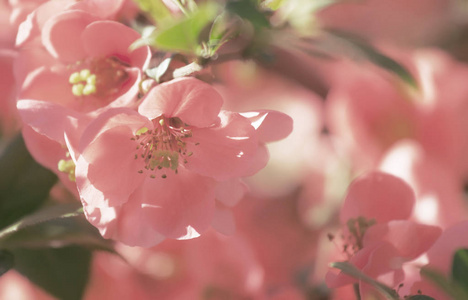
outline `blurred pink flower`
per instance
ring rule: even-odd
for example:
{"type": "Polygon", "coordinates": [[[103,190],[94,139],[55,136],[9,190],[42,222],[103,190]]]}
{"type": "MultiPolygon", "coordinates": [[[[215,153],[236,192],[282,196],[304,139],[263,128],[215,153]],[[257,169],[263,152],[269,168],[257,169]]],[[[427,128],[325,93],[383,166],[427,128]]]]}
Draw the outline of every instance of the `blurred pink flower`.
{"type": "Polygon", "coordinates": [[[253,174],[264,166],[267,156],[263,143],[286,136],[292,128],[292,120],[281,113],[272,111],[254,113],[263,115],[262,119],[254,118],[250,120],[237,113],[221,111],[222,98],[211,86],[193,78],[184,78],[159,85],[150,91],[138,108],[139,113],[129,109],[110,110],[93,121],[84,132],[79,147],[79,156],[76,162],[76,182],[89,221],[99,229],[104,237],[115,239],[129,245],[152,246],[167,237],[180,239],[195,238],[212,224],[215,212],[222,213],[215,205],[214,197],[220,197],[220,203],[229,206],[240,198],[222,194],[215,189],[218,182],[223,182],[224,188],[238,186],[237,178],[253,174]],[[282,128],[280,136],[274,131],[274,127],[282,128]]]}
{"type": "MultiPolygon", "coordinates": [[[[431,270],[439,272],[447,278],[450,278],[453,259],[454,255],[457,250],[468,248],[468,240],[466,237],[466,233],[468,229],[468,222],[464,221],[457,224],[446,229],[427,252],[427,264],[423,266],[431,270]]],[[[440,289],[431,281],[423,277],[422,277],[421,281],[415,283],[412,287],[412,292],[416,293],[420,290],[425,295],[427,295],[439,300],[449,300],[453,298],[449,296],[440,289]]]]}
{"type": "MultiPolygon", "coordinates": [[[[346,224],[343,252],[349,257],[349,261],[364,273],[374,279],[385,283],[394,289],[404,280],[405,276],[403,269],[403,264],[412,261],[424,253],[442,233],[439,227],[420,224],[407,220],[411,214],[415,199],[413,191],[404,181],[392,175],[379,172],[372,172],[353,181],[348,190],[340,217],[342,224],[346,224]]],[[[364,299],[368,295],[375,293],[371,286],[347,275],[330,271],[325,278],[328,286],[334,288],[353,283],[359,283],[361,295],[364,299]]]]}

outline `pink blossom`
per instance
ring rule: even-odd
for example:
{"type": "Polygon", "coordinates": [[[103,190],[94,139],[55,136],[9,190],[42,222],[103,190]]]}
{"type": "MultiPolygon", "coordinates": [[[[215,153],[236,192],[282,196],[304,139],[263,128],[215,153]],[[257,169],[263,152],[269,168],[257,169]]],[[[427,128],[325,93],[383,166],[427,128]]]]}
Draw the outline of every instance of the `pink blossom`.
{"type": "MultiPolygon", "coordinates": [[[[441,233],[441,229],[434,226],[425,225],[406,220],[410,217],[414,202],[414,193],[408,185],[397,177],[384,173],[374,172],[358,178],[350,185],[340,217],[342,223],[347,225],[343,247],[343,252],[349,257],[349,261],[364,273],[374,279],[385,283],[391,287],[397,287],[404,279],[405,273],[403,269],[404,264],[417,258],[430,248],[441,233]]],[[[338,287],[348,284],[359,282],[361,295],[365,297],[376,292],[370,286],[341,273],[337,274],[331,271],[326,276],[327,286],[332,287],[338,287]]]]}
{"type": "MultiPolygon", "coordinates": [[[[210,226],[216,213],[223,213],[222,207],[215,205],[215,196],[221,196],[220,202],[230,206],[239,197],[223,197],[216,189],[218,182],[229,181],[236,186],[238,177],[247,176],[263,167],[264,159],[258,159],[259,155],[266,155],[262,143],[279,137],[260,123],[252,126],[250,120],[237,113],[220,110],[222,103],[221,96],[209,85],[192,78],[184,78],[159,85],[151,90],[138,108],[139,113],[125,108],[108,111],[100,116],[88,126],[81,139],[76,167],[77,186],[89,221],[99,229],[104,237],[119,240],[129,245],[152,246],[166,237],[183,239],[196,237],[210,226]]],[[[266,126],[291,127],[291,120],[278,112],[268,112],[264,120],[272,118],[277,122],[265,122],[266,126]]]]}
{"type": "Polygon", "coordinates": [[[77,190],[67,177],[73,180],[74,165],[70,155],[77,146],[81,132],[89,121],[101,110],[114,106],[136,105],[136,97],[142,70],[148,63],[150,56],[149,49],[144,47],[132,52],[127,51],[130,44],[140,37],[137,32],[119,23],[111,21],[92,21],[97,18],[78,9],[57,14],[49,18],[44,24],[42,37],[47,47],[33,46],[21,51],[17,66],[19,73],[24,72],[25,80],[21,88],[17,106],[24,124],[23,135],[30,151],[34,158],[58,174],[72,192],[77,190]],[[64,43],[62,38],[74,36],[72,43],[64,43]]]}
{"type": "MultiPolygon", "coordinates": [[[[450,278],[450,273],[454,254],[458,250],[468,248],[468,241],[466,238],[466,234],[468,227],[468,222],[464,221],[447,228],[427,252],[427,264],[423,266],[440,273],[447,278],[450,278]]],[[[422,276],[422,280],[415,283],[412,287],[412,292],[416,294],[419,290],[424,294],[439,300],[452,299],[431,281],[422,276]]]]}
{"type": "Polygon", "coordinates": [[[125,260],[107,253],[97,253],[93,263],[90,285],[88,287],[84,299],[88,300],[95,299],[131,298],[142,299],[176,299],[185,300],[206,298],[211,299],[259,299],[263,291],[263,271],[249,245],[241,236],[227,237],[223,236],[213,231],[209,231],[196,240],[186,241],[167,240],[156,246],[151,248],[130,247],[117,243],[116,247],[120,254],[125,260]]]}
{"type": "Polygon", "coordinates": [[[416,200],[411,219],[421,223],[440,226],[445,228],[464,220],[466,215],[466,209],[463,196],[463,185],[462,178],[458,177],[453,169],[442,163],[434,157],[425,152],[421,145],[412,140],[404,140],[395,144],[385,155],[381,163],[380,169],[390,173],[403,179],[415,190],[416,200]]]}

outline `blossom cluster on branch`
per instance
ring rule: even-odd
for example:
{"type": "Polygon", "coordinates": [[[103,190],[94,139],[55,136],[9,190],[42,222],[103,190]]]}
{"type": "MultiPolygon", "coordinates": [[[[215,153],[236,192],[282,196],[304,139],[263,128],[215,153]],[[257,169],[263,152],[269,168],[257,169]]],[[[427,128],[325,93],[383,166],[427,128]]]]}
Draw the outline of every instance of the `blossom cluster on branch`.
{"type": "Polygon", "coordinates": [[[0,4],[0,244],[0,299],[273,299],[468,300],[468,216],[466,186],[468,175],[468,121],[468,72],[466,42],[468,9],[462,0],[365,0],[361,1],[253,0],[3,0],[0,4]]]}

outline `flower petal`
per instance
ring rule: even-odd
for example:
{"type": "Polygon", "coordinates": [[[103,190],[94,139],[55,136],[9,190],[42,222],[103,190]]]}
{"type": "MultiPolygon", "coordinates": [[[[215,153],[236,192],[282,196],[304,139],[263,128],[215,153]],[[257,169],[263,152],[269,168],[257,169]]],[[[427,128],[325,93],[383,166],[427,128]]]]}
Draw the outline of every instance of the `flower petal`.
{"type": "Polygon", "coordinates": [[[147,176],[143,184],[141,192],[136,193],[131,197],[130,201],[138,201],[137,199],[141,197],[142,206],[148,225],[165,236],[171,238],[187,238],[194,237],[205,230],[210,226],[213,216],[215,208],[215,183],[212,179],[190,172],[184,168],[180,167],[177,174],[171,171],[166,174],[168,177],[164,179],[159,177],[153,179],[147,176]]]}
{"type": "Polygon", "coordinates": [[[223,103],[221,95],[211,86],[195,78],[181,78],[156,86],[150,91],[141,104],[139,108],[139,113],[151,119],[153,119],[163,114],[167,117],[178,117],[185,123],[197,127],[208,127],[214,123],[223,103]]]}
{"type": "Polygon", "coordinates": [[[292,118],[285,114],[277,111],[267,110],[263,110],[259,111],[254,111],[242,113],[240,114],[242,115],[250,120],[252,125],[256,129],[259,138],[259,142],[265,143],[280,140],[285,138],[292,132],[293,128],[293,122],[292,118]]]}
{"type": "Polygon", "coordinates": [[[249,171],[257,152],[258,146],[258,141],[254,129],[247,119],[236,113],[222,111],[219,116],[221,120],[220,124],[214,127],[199,129],[193,129],[193,143],[187,143],[188,152],[192,152],[194,154],[187,158],[188,162],[186,167],[202,175],[212,177],[220,181],[238,177],[246,176],[249,171]]]}
{"type": "Polygon", "coordinates": [[[413,191],[409,185],[399,178],[389,174],[380,172],[372,172],[359,178],[352,182],[348,190],[341,212],[340,220],[344,225],[350,218],[364,217],[370,219],[374,219],[379,223],[387,222],[392,220],[407,219],[411,214],[415,200],[415,196],[413,191]]]}
{"type": "Polygon", "coordinates": [[[149,61],[151,55],[149,47],[141,47],[129,53],[129,46],[141,36],[134,30],[120,23],[112,21],[95,21],[85,28],[81,36],[83,42],[83,46],[88,56],[93,57],[109,57],[114,56],[126,63],[141,69],[144,68],[149,61]]]}
{"type": "Polygon", "coordinates": [[[42,32],[42,40],[44,45],[52,56],[64,62],[74,63],[85,58],[86,54],[81,41],[81,34],[88,24],[89,24],[97,19],[90,14],[82,11],[74,10],[58,14],[48,20],[44,25],[42,32]]]}

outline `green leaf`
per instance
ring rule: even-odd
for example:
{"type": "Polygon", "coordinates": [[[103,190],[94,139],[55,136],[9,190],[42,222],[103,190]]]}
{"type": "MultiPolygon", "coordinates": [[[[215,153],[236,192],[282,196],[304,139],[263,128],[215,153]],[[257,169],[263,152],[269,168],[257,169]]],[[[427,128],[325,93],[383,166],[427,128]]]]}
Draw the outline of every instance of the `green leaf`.
{"type": "Polygon", "coordinates": [[[468,249],[459,249],[453,257],[452,269],[451,270],[452,274],[452,279],[456,284],[468,294],[468,249]]]}
{"type": "Polygon", "coordinates": [[[394,74],[404,82],[413,88],[417,89],[418,85],[416,80],[410,72],[402,65],[390,57],[380,52],[369,43],[363,39],[353,34],[339,30],[333,29],[327,29],[326,31],[333,37],[337,38],[348,45],[340,44],[334,46],[340,50],[348,48],[349,52],[348,54],[352,56],[356,55],[361,56],[365,59],[374,64],[394,74]],[[359,52],[350,50],[348,46],[350,46],[359,52]]]}
{"type": "Polygon", "coordinates": [[[330,264],[330,267],[336,268],[340,270],[344,273],[353,277],[361,280],[369,284],[384,295],[388,299],[394,300],[392,299],[398,300],[399,296],[396,291],[385,285],[377,281],[363,273],[359,270],[353,265],[347,262],[334,262],[330,264]]]}
{"type": "Polygon", "coordinates": [[[449,295],[452,299],[457,300],[464,300],[468,299],[468,296],[465,291],[461,288],[454,282],[446,278],[443,274],[438,271],[431,269],[427,267],[423,267],[420,272],[422,276],[431,281],[442,291],[449,295]]]}
{"type": "Polygon", "coordinates": [[[66,247],[55,249],[51,248],[39,249],[17,249],[13,251],[15,259],[15,269],[36,284],[58,299],[69,300],[77,300],[82,299],[86,285],[88,281],[91,259],[92,256],[91,251],[80,247],[66,247]]]}
{"type": "Polygon", "coordinates": [[[263,3],[264,6],[272,10],[276,10],[280,8],[285,2],[285,0],[265,0],[263,3]]]}
{"type": "Polygon", "coordinates": [[[0,246],[7,249],[24,248],[55,247],[62,247],[70,245],[79,245],[94,249],[103,250],[115,253],[112,242],[103,238],[99,233],[97,229],[84,219],[82,205],[78,203],[63,204],[47,207],[30,215],[1,231],[0,232],[0,246]]]}
{"type": "Polygon", "coordinates": [[[51,187],[56,183],[57,179],[55,174],[39,165],[31,156],[26,148],[21,135],[17,135],[10,143],[0,156],[0,228],[4,228],[26,215],[34,211],[42,205],[48,197],[51,187]]]}
{"type": "Polygon", "coordinates": [[[138,4],[142,11],[146,12],[151,16],[155,23],[159,23],[166,22],[172,18],[172,17],[171,13],[162,0],[136,0],[134,1],[138,4]]]}
{"type": "Polygon", "coordinates": [[[4,250],[0,250],[0,276],[7,272],[9,270],[14,266],[14,257],[12,253],[8,251],[4,250]]]}
{"type": "Polygon", "coordinates": [[[257,30],[263,28],[270,28],[270,23],[268,19],[265,14],[261,12],[255,2],[250,0],[240,0],[238,1],[230,1],[226,6],[226,10],[232,13],[237,15],[242,18],[249,21],[257,30]]]}
{"type": "Polygon", "coordinates": [[[202,6],[195,12],[191,15],[173,24],[172,26],[156,29],[148,39],[152,46],[156,47],[162,50],[171,51],[178,51],[193,54],[198,54],[197,52],[200,46],[200,36],[204,28],[215,19],[218,10],[218,6],[212,3],[202,6]]]}
{"type": "Polygon", "coordinates": [[[211,51],[211,56],[215,54],[220,47],[230,40],[236,37],[240,34],[242,25],[242,19],[229,17],[228,14],[223,13],[216,17],[214,21],[210,30],[208,45],[211,51]]]}
{"type": "Polygon", "coordinates": [[[406,300],[437,300],[432,297],[424,295],[412,295],[414,296],[410,296],[406,298],[404,299],[406,300]]]}

